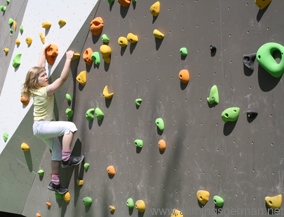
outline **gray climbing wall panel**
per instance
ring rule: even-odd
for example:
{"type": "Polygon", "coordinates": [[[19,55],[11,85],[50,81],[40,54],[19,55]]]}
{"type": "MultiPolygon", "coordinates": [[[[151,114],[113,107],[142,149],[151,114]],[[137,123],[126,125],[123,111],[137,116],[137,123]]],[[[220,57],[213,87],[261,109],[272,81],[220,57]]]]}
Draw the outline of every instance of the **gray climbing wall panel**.
{"type": "MultiPolygon", "coordinates": [[[[279,9],[283,7],[283,1],[273,1],[265,11],[259,11],[254,2],[229,0],[211,1],[162,1],[160,14],[155,20],[148,10],[155,1],[138,1],[127,8],[121,7],[116,0],[111,7],[106,0],[101,2],[96,16],[101,16],[104,21],[103,33],[110,38],[109,46],[112,50],[110,65],[106,64],[102,59],[99,67],[86,65],[81,55],[77,69],[72,69],[73,79],[67,92],[74,98],[70,105],[64,99],[62,109],[59,113],[59,120],[67,120],[65,113],[66,108],[72,108],[75,112],[72,120],[79,129],[74,138],[74,155],[85,154],[85,162],[91,163],[88,172],[84,172],[83,166],[62,170],[61,181],[63,186],[68,186],[72,198],[69,204],[62,200],[56,200],[53,192],[49,192],[46,187],[50,181],[49,154],[47,149],[41,164],[46,172],[43,180],[36,178],[30,193],[23,214],[31,216],[38,212],[45,216],[111,216],[107,206],[114,205],[116,210],[113,216],[141,216],[136,209],[130,211],[126,205],[126,200],[130,197],[144,200],[146,204],[145,216],[150,216],[162,208],[169,214],[175,208],[184,212],[185,216],[197,215],[208,216],[214,215],[213,195],[218,195],[224,198],[225,202],[223,209],[225,216],[233,216],[232,209],[239,209],[239,216],[244,216],[256,210],[259,216],[265,216],[267,212],[264,200],[265,196],[273,196],[283,192],[283,150],[282,146],[283,134],[283,82],[272,77],[255,62],[255,69],[252,73],[243,68],[242,55],[256,52],[261,45],[267,42],[284,43],[281,31],[283,24],[283,15],[279,9]],[[240,107],[240,116],[236,122],[224,124],[221,118],[222,111],[233,106],[240,107]],[[85,117],[86,110],[98,107],[106,114],[103,121],[88,122],[85,117]],[[124,50],[116,43],[120,36],[126,37],[130,32],[139,36],[137,45],[129,45],[124,50]],[[218,85],[220,102],[217,106],[209,106],[206,100],[213,85],[218,85]],[[202,209],[198,205],[196,195],[197,190],[206,190],[210,192],[210,200],[202,209]],[[191,71],[189,85],[182,85],[177,74],[183,69],[191,71]],[[83,88],[75,79],[76,75],[87,70],[87,82],[83,88]],[[246,111],[249,109],[257,110],[259,114],[253,122],[247,122],[246,111]],[[155,119],[160,117],[164,119],[165,129],[163,133],[156,130],[155,119]],[[106,85],[114,95],[112,100],[106,100],[101,93],[106,85]],[[160,153],[157,144],[160,139],[165,139],[167,146],[165,153],[160,153]],[[166,35],[162,41],[154,38],[152,32],[156,28],[166,35]],[[109,165],[114,165],[117,174],[112,178],[108,176],[106,169],[109,165]],[[89,207],[84,207],[82,199],[87,196],[93,198],[93,204],[89,207]],[[145,143],[141,150],[136,149],[134,139],[142,139],[145,143]],[[186,58],[182,59],[178,50],[186,46],[189,52],[186,58]],[[212,56],[209,49],[210,44],[214,44],[217,48],[216,54],[212,56]],[[135,98],[142,98],[143,102],[138,109],[135,105],[135,98]],[[77,178],[84,178],[84,185],[80,188],[76,183],[77,178]],[[49,210],[44,203],[51,200],[52,206],[49,210]]],[[[94,37],[90,32],[82,50],[91,47],[93,51],[98,51],[103,43],[99,37],[94,37]]],[[[164,216],[161,212],[155,216],[164,216]]]]}

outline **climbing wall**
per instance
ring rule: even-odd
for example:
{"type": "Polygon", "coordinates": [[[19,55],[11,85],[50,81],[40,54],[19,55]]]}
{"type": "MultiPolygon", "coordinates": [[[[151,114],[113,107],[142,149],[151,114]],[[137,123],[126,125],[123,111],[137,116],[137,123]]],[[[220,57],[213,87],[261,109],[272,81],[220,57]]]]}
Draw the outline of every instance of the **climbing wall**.
{"type": "MultiPolygon", "coordinates": [[[[283,86],[281,78],[274,78],[255,61],[253,71],[247,69],[243,63],[243,55],[254,53],[265,43],[274,42],[284,45],[283,35],[281,34],[283,15],[279,9],[283,7],[283,1],[274,1],[261,11],[253,1],[203,1],[199,0],[161,1],[160,15],[154,18],[148,10],[155,0],[131,2],[129,7],[122,7],[116,0],[111,6],[107,0],[101,0],[97,9],[90,13],[91,18],[82,23],[82,27],[88,26],[92,18],[101,16],[105,22],[101,36],[93,36],[87,27],[80,30],[77,37],[85,35],[85,40],[81,39],[81,58],[72,64],[68,87],[61,89],[56,97],[57,104],[55,113],[59,115],[59,120],[67,120],[65,109],[70,108],[75,112],[70,121],[74,121],[78,128],[73,141],[73,155],[85,154],[85,160],[80,166],[61,170],[61,184],[69,189],[71,199],[69,203],[62,199],[56,199],[54,192],[47,191],[47,186],[50,181],[50,151],[46,149],[38,168],[45,171],[43,178],[36,175],[24,207],[22,215],[33,216],[37,213],[46,216],[170,216],[173,209],[180,210],[186,216],[211,216],[219,214],[226,216],[244,216],[253,215],[264,216],[271,212],[266,205],[264,200],[266,196],[275,196],[283,192],[283,151],[282,146],[283,134],[283,86]],[[98,67],[94,63],[89,67],[83,60],[83,53],[88,48],[100,52],[102,34],[108,35],[111,52],[110,65],[104,62],[101,54],[101,62],[98,67]],[[221,113],[229,107],[240,107],[240,113],[237,121],[224,123],[221,118],[221,113]],[[100,108],[104,114],[104,118],[100,120],[87,121],[85,116],[87,109],[100,108]],[[144,214],[135,209],[130,209],[125,205],[128,198],[144,201],[146,206],[144,214]],[[119,46],[118,39],[121,35],[125,37],[130,33],[138,35],[138,43],[130,44],[124,48],[119,46]],[[218,85],[220,104],[209,105],[207,98],[213,85],[218,85]],[[197,190],[205,190],[210,192],[210,198],[204,207],[199,204],[196,195],[197,190]],[[180,82],[179,72],[183,69],[189,70],[190,79],[187,85],[180,82]],[[216,212],[213,198],[216,194],[225,200],[222,208],[216,212]],[[87,80],[85,87],[79,84],[75,77],[82,71],[86,71],[87,80]],[[106,85],[113,94],[112,99],[104,99],[103,90],[106,85]],[[163,131],[158,130],[155,121],[158,117],[163,119],[165,126],[163,131]],[[167,146],[164,152],[159,151],[158,145],[159,139],[165,139],[167,146]],[[153,29],[158,29],[166,36],[162,39],[156,39],[153,35],[153,29]],[[259,113],[254,120],[246,118],[248,109],[259,113]],[[112,164],[117,172],[114,176],[108,176],[107,169],[112,164]],[[86,196],[93,199],[91,206],[85,206],[82,201],[86,196]],[[181,56],[179,49],[186,46],[189,54],[185,57],[181,56]],[[135,139],[143,140],[143,148],[137,148],[134,144],[135,139]],[[71,95],[73,101],[69,103],[63,97],[67,93],[71,95]],[[140,106],[136,106],[135,101],[138,97],[143,100],[140,106]],[[217,49],[215,53],[210,51],[210,45],[215,45],[217,49]],[[77,179],[85,180],[82,186],[77,186],[77,179]],[[110,204],[116,208],[114,214],[109,211],[110,204]],[[84,171],[84,163],[90,163],[88,171],[84,171]],[[52,204],[50,208],[45,205],[46,201],[52,204]]],[[[55,73],[49,78],[52,82],[59,76],[64,60],[61,60],[55,73]]],[[[281,61],[276,51],[273,55],[277,62],[281,61]]],[[[32,121],[26,120],[20,124],[19,128],[32,121]]],[[[30,164],[27,157],[25,163],[30,164]]],[[[39,145],[45,145],[38,140],[39,145]]]]}

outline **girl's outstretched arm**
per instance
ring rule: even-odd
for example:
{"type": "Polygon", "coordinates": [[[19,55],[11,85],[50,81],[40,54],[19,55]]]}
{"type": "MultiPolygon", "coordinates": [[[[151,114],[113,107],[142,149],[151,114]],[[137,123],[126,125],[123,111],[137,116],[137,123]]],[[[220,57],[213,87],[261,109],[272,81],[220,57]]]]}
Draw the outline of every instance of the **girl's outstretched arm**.
{"type": "Polygon", "coordinates": [[[45,67],[46,63],[46,59],[45,61],[46,58],[45,53],[46,48],[47,48],[52,44],[48,42],[46,42],[42,47],[40,53],[38,64],[39,67],[45,67]]]}

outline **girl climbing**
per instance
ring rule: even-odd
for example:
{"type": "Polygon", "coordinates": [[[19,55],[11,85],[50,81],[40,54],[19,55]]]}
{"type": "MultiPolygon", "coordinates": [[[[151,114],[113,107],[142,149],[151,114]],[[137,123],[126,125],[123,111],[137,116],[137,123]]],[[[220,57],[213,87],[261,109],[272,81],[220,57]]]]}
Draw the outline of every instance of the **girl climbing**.
{"type": "Polygon", "coordinates": [[[60,194],[65,194],[68,190],[67,188],[63,188],[60,184],[59,174],[60,172],[60,167],[65,168],[74,165],[80,164],[84,158],[84,155],[76,157],[71,156],[71,145],[74,133],[77,131],[76,125],[74,123],[66,121],[54,121],[53,113],[54,105],[54,97],[53,93],[57,91],[64,83],[67,79],[70,71],[71,62],[74,52],[70,50],[66,52],[66,60],[62,71],[60,77],[50,84],[49,84],[45,66],[46,65],[45,60],[46,59],[45,52],[50,47],[51,43],[45,43],[41,49],[39,59],[38,66],[33,67],[28,71],[23,88],[23,95],[27,98],[33,97],[34,111],[34,117],[33,132],[35,136],[43,140],[44,143],[51,149],[52,153],[51,165],[52,177],[51,181],[48,186],[49,190],[55,191],[60,194]],[[58,137],[63,135],[62,144],[62,148],[58,137]]]}

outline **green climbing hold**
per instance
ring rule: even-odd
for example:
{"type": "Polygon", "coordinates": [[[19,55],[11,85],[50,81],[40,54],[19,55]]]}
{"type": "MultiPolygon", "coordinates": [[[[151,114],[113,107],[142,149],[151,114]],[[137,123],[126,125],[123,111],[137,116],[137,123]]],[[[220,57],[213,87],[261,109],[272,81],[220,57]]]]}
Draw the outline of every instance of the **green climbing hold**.
{"type": "Polygon", "coordinates": [[[84,205],[89,206],[92,204],[92,198],[88,197],[84,197],[83,200],[84,205]]]}
{"type": "Polygon", "coordinates": [[[143,99],[139,98],[135,100],[136,105],[139,106],[141,105],[142,101],[142,100],[143,99]]]}
{"type": "Polygon", "coordinates": [[[137,0],[132,0],[133,2],[137,2],[137,0]]]}
{"type": "Polygon", "coordinates": [[[13,30],[11,28],[10,30],[10,35],[14,34],[13,33],[13,30]]]}
{"type": "Polygon", "coordinates": [[[233,122],[237,120],[239,115],[240,109],[241,108],[236,107],[233,107],[229,108],[223,111],[221,115],[222,119],[226,124],[228,121],[233,122]]]}
{"type": "Polygon", "coordinates": [[[10,26],[14,23],[14,20],[11,18],[9,18],[8,22],[10,26]]]}
{"type": "Polygon", "coordinates": [[[40,169],[37,173],[41,176],[45,175],[44,174],[44,170],[40,169]]]}
{"type": "Polygon", "coordinates": [[[134,142],[135,146],[136,146],[140,148],[144,147],[143,146],[143,141],[142,140],[136,139],[134,142]]]}
{"type": "Polygon", "coordinates": [[[17,68],[21,63],[21,57],[22,53],[18,53],[18,55],[17,53],[13,60],[12,64],[14,68],[17,68]]]}
{"type": "Polygon", "coordinates": [[[74,113],[72,109],[68,108],[66,110],[66,114],[69,121],[72,117],[73,115],[73,113],[74,113]]]}
{"type": "Polygon", "coordinates": [[[157,118],[155,122],[157,126],[162,132],[164,129],[164,122],[162,118],[158,118],[158,120],[157,118]]]}
{"type": "Polygon", "coordinates": [[[101,64],[100,63],[100,57],[99,52],[93,52],[92,57],[93,62],[97,65],[101,64]]]}
{"type": "Polygon", "coordinates": [[[210,95],[207,99],[208,103],[211,104],[215,103],[219,103],[219,98],[218,89],[216,85],[215,85],[211,88],[210,93],[210,95]]]}
{"type": "Polygon", "coordinates": [[[6,0],[7,4],[11,3],[10,2],[10,0],[6,0]]]}
{"type": "Polygon", "coordinates": [[[259,48],[256,54],[256,57],[258,62],[266,71],[270,73],[273,77],[278,78],[283,74],[284,68],[284,62],[283,58],[284,51],[284,47],[277,43],[271,42],[263,45],[259,48]],[[276,62],[273,56],[273,52],[275,51],[279,51],[281,54],[281,60],[279,64],[276,62]]]}
{"type": "Polygon", "coordinates": [[[134,202],[132,198],[129,198],[126,203],[128,207],[132,209],[133,207],[134,209],[134,202]]]}
{"type": "Polygon", "coordinates": [[[4,12],[6,11],[6,6],[1,5],[0,8],[1,11],[4,12]]]}
{"type": "Polygon", "coordinates": [[[110,42],[109,41],[109,39],[106,34],[103,34],[102,37],[102,41],[106,43],[110,42]]]}
{"type": "Polygon", "coordinates": [[[4,141],[7,142],[9,134],[8,133],[4,133],[3,136],[4,141]]]}
{"type": "Polygon", "coordinates": [[[72,101],[72,97],[68,94],[66,94],[66,98],[69,103],[72,101]]]}
{"type": "Polygon", "coordinates": [[[24,30],[23,31],[23,26],[20,26],[20,30],[21,34],[22,34],[24,30]]]}
{"type": "Polygon", "coordinates": [[[91,122],[92,120],[93,122],[94,117],[94,113],[95,109],[93,108],[89,109],[86,113],[86,119],[91,122]]]}
{"type": "Polygon", "coordinates": [[[114,1],[115,0],[108,0],[108,3],[111,5],[114,1]]]}
{"type": "Polygon", "coordinates": [[[221,207],[223,206],[224,202],[223,198],[219,196],[215,195],[213,198],[213,200],[216,206],[221,207]]]}
{"type": "Polygon", "coordinates": [[[84,165],[85,171],[88,171],[89,167],[89,163],[85,163],[84,165]]]}
{"type": "Polygon", "coordinates": [[[181,49],[180,47],[180,52],[182,56],[186,56],[188,53],[187,48],[186,47],[182,47],[181,49]]]}
{"type": "Polygon", "coordinates": [[[104,113],[98,108],[96,108],[95,113],[96,116],[98,120],[102,120],[104,117],[104,113]]]}
{"type": "Polygon", "coordinates": [[[55,195],[57,199],[63,199],[64,194],[63,196],[63,194],[58,194],[60,193],[55,192],[55,195]]]}

